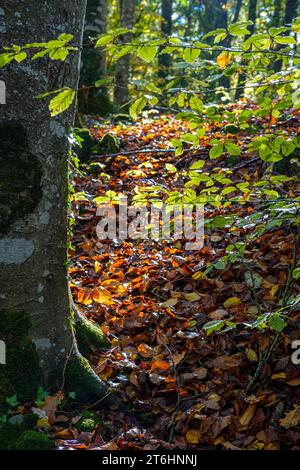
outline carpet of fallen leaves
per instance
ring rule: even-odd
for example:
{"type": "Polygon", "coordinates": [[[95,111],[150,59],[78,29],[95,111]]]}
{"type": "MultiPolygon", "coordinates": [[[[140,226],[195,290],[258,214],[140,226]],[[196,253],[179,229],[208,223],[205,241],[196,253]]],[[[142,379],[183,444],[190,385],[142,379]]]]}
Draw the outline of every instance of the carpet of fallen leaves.
{"type": "MultiPolygon", "coordinates": [[[[109,132],[118,136],[122,143],[122,151],[137,150],[133,154],[104,159],[110,180],[83,171],[75,178],[75,193],[85,193],[86,199],[74,198],[74,209],[76,216],[70,272],[72,293],[77,306],[86,317],[100,325],[111,345],[110,349],[98,351],[91,346],[90,362],[96,373],[111,389],[123,406],[89,402],[79,410],[74,420],[62,415],[54,420],[56,444],[59,448],[104,449],[245,449],[300,449],[300,368],[291,363],[291,341],[300,337],[300,311],[294,311],[269,362],[263,366],[256,384],[246,397],[245,390],[257,366],[259,353],[266,351],[275,334],[268,330],[262,332],[241,327],[223,334],[205,334],[202,325],[211,320],[224,319],[238,322],[253,321],[259,312],[245,279],[243,264],[236,263],[224,271],[214,271],[207,276],[196,275],[198,271],[224,254],[224,248],[230,243],[240,240],[244,228],[219,229],[206,234],[204,246],[198,251],[186,252],[182,242],[97,240],[95,228],[98,221],[93,197],[104,195],[108,189],[127,194],[130,201],[136,186],[160,185],[169,190],[179,189],[182,182],[166,171],[166,163],[175,164],[179,160],[171,153],[141,154],[138,149],[167,148],[166,142],[186,129],[186,125],[170,116],[142,120],[134,125],[93,126],[92,131],[96,140],[109,132]],[[93,432],[80,434],[75,425],[83,409],[93,410],[101,421],[93,432]]],[[[293,255],[293,238],[282,228],[273,228],[247,247],[246,257],[251,258],[262,281],[258,293],[261,305],[268,311],[273,311],[287,282],[288,271],[293,255]]],[[[263,163],[257,161],[234,171],[235,182],[248,178],[260,178],[263,163]]],[[[229,207],[225,210],[237,212],[242,216],[260,209],[247,204],[238,208],[229,207]]],[[[206,217],[225,213],[223,208],[207,211],[206,217]]],[[[215,168],[216,161],[207,160],[206,169],[215,168]]],[[[294,183],[287,189],[292,197],[297,189],[294,183]]],[[[221,128],[215,126],[210,133],[218,137],[221,128]]],[[[226,164],[226,154],[217,163],[220,168],[226,164]]],[[[247,141],[247,134],[237,136],[247,141]]],[[[207,145],[203,137],[203,149],[207,145]]]]}

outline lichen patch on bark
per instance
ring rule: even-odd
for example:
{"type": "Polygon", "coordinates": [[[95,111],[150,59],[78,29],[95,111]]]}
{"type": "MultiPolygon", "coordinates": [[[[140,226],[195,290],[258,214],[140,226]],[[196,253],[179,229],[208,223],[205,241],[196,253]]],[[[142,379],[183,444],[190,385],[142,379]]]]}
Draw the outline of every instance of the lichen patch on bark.
{"type": "Polygon", "coordinates": [[[7,265],[12,264],[22,264],[31,257],[34,251],[34,245],[32,241],[24,238],[2,238],[0,241],[0,262],[7,265]]]}

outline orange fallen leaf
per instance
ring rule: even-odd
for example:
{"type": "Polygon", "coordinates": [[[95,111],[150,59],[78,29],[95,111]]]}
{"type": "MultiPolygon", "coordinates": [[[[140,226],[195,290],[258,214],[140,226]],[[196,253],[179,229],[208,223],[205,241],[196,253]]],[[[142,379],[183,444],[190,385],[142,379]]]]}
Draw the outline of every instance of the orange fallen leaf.
{"type": "Polygon", "coordinates": [[[151,347],[144,343],[142,343],[137,346],[137,349],[139,353],[142,357],[148,358],[153,356],[153,352],[151,347]]]}
{"type": "Polygon", "coordinates": [[[92,291],[92,299],[97,303],[103,304],[106,305],[110,305],[114,303],[110,292],[106,289],[102,288],[95,289],[97,290],[92,291]]]}
{"type": "Polygon", "coordinates": [[[168,362],[160,360],[157,360],[152,363],[151,368],[152,372],[154,370],[169,370],[170,368],[170,364],[168,362]]]}

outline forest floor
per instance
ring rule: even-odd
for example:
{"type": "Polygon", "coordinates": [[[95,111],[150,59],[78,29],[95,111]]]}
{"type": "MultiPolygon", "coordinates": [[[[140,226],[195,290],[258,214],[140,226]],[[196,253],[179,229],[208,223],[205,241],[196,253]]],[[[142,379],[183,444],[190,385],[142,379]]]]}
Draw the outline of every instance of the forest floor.
{"type": "MultiPolygon", "coordinates": [[[[130,203],[137,186],[156,186],[168,190],[181,190],[185,176],[166,169],[166,163],[180,167],[183,171],[200,158],[206,158],[205,169],[220,171],[229,164],[228,155],[216,160],[209,160],[205,138],[202,139],[202,156],[195,156],[191,151],[184,157],[175,157],[172,152],[154,153],[138,153],[142,149],[166,149],[168,140],[186,130],[186,125],[169,115],[142,120],[133,125],[94,126],[91,130],[96,140],[109,133],[118,137],[123,145],[118,156],[104,158],[99,162],[107,164],[103,171],[110,177],[82,169],[75,179],[74,209],[76,218],[70,274],[72,279],[71,287],[75,301],[81,312],[101,326],[111,345],[110,349],[98,351],[91,347],[89,360],[97,374],[111,389],[124,405],[121,410],[101,402],[85,404],[75,419],[54,423],[53,435],[59,448],[102,449],[249,449],[300,449],[300,367],[291,363],[291,341],[300,337],[300,309],[292,311],[287,326],[279,336],[277,345],[264,363],[262,358],[270,350],[275,333],[270,329],[246,328],[245,323],[253,322],[262,311],[270,312],[275,310],[289,280],[289,270],[299,249],[297,236],[282,227],[272,226],[248,243],[244,258],[203,276],[204,269],[224,255],[226,246],[244,241],[245,234],[251,233],[251,224],[246,227],[245,218],[254,213],[263,213],[262,200],[254,204],[205,209],[205,218],[222,221],[205,229],[205,243],[200,250],[186,252],[184,241],[124,240],[99,241],[96,234],[97,223],[95,197],[103,196],[107,190],[127,194],[130,203]],[[215,320],[235,322],[239,325],[231,331],[208,334],[203,329],[203,324],[215,320]],[[80,433],[75,424],[84,411],[93,412],[99,421],[92,431],[80,433]],[[250,390],[249,383],[259,367],[257,378],[250,390]],[[255,285],[249,279],[249,262],[255,285]],[[121,155],[126,151],[133,151],[132,155],[121,155]]],[[[257,180],[263,172],[263,162],[243,153],[237,163],[231,162],[234,183],[257,180]]],[[[280,189],[292,198],[299,192],[296,182],[290,182],[280,189]]],[[[210,133],[219,138],[223,123],[211,129],[210,133]]],[[[247,133],[241,133],[238,138],[247,141],[247,133]]],[[[295,285],[293,293],[299,293],[299,286],[295,285]]],[[[296,118],[289,125],[298,126],[296,118]]]]}

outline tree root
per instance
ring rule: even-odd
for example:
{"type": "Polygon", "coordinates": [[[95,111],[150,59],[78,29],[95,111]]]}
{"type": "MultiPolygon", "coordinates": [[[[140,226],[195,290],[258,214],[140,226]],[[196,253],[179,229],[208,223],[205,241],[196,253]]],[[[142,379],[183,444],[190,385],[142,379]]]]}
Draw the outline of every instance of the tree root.
{"type": "Polygon", "coordinates": [[[81,402],[88,402],[95,399],[104,398],[109,392],[107,385],[96,375],[86,358],[81,355],[76,344],[75,343],[73,352],[66,366],[64,375],[64,389],[69,392],[74,392],[76,399],[81,402]]]}
{"type": "Polygon", "coordinates": [[[93,322],[88,320],[81,314],[73,303],[72,307],[74,314],[74,326],[75,334],[79,350],[81,354],[85,356],[89,354],[91,350],[89,345],[91,345],[98,349],[109,349],[109,343],[101,329],[93,322]]]}
{"type": "Polygon", "coordinates": [[[98,349],[109,349],[109,343],[102,331],[97,325],[89,321],[80,313],[73,300],[71,292],[69,291],[70,304],[72,316],[71,321],[71,332],[73,340],[72,346],[62,372],[63,382],[61,388],[69,392],[74,392],[76,399],[81,402],[89,402],[94,401],[109,404],[113,403],[118,405],[118,400],[112,393],[107,385],[99,378],[90,365],[88,361],[84,356],[91,352],[90,345],[98,349]]]}

